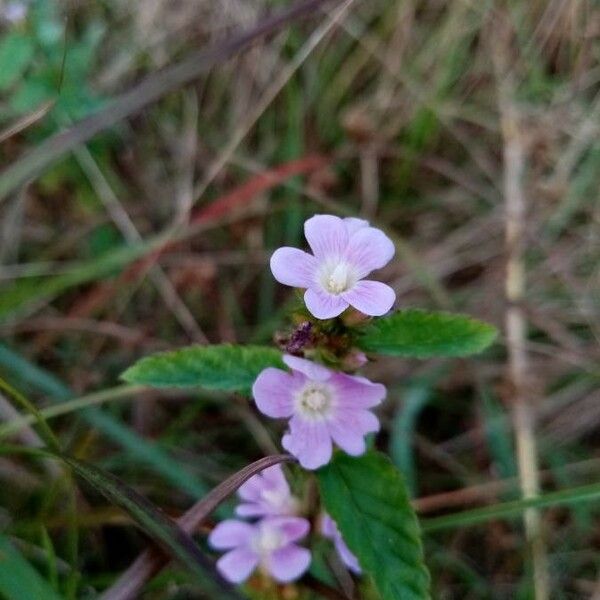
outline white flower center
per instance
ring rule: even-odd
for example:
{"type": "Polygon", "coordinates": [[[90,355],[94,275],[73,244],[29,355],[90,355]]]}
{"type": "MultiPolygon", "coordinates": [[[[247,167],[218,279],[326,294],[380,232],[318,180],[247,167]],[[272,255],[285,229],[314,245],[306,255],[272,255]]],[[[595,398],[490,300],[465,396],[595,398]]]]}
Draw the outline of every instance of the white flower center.
{"type": "Polygon", "coordinates": [[[263,555],[268,555],[282,546],[285,540],[284,537],[280,531],[272,527],[262,526],[253,541],[253,547],[258,554],[263,555]]]}
{"type": "Polygon", "coordinates": [[[338,295],[348,290],[356,283],[357,278],[353,268],[347,262],[343,262],[327,263],[322,267],[320,275],[320,280],[323,287],[327,292],[334,295],[338,295]]]}
{"type": "Polygon", "coordinates": [[[296,400],[296,409],[303,417],[312,420],[318,420],[327,417],[331,412],[333,396],[332,391],[329,385],[322,383],[311,381],[301,390],[297,393],[296,400]]]}

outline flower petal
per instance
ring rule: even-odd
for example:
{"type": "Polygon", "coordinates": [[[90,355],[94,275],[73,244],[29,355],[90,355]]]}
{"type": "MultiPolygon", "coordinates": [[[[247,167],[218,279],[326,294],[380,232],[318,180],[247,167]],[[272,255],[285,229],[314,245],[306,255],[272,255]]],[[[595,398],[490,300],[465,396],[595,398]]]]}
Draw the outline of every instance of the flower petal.
{"type": "Polygon", "coordinates": [[[347,228],[342,219],[338,217],[330,215],[315,215],[306,221],[304,225],[305,236],[315,256],[319,259],[335,258],[340,257],[346,248],[349,238],[347,228]]]}
{"type": "Polygon", "coordinates": [[[328,463],[331,458],[332,452],[332,444],[330,435],[326,423],[322,421],[305,421],[296,416],[289,421],[290,429],[289,433],[285,434],[282,439],[282,443],[283,447],[295,456],[299,461],[302,467],[310,470],[318,468],[328,463]]]}
{"type": "Polygon", "coordinates": [[[299,249],[290,247],[283,247],[276,250],[273,254],[270,260],[270,265],[274,278],[281,283],[294,287],[307,288],[314,283],[317,264],[315,257],[299,249]]]}
{"type": "Polygon", "coordinates": [[[343,299],[356,309],[366,315],[373,316],[381,316],[388,312],[392,307],[395,301],[396,297],[394,290],[389,286],[379,281],[358,281],[349,291],[342,293],[343,299]]]}
{"type": "Polygon", "coordinates": [[[281,418],[290,417],[293,413],[293,391],[299,387],[300,383],[299,378],[276,368],[268,367],[259,374],[252,388],[252,393],[258,408],[263,414],[275,418],[281,418]]]}
{"type": "Polygon", "coordinates": [[[308,520],[300,517],[275,517],[268,519],[268,523],[271,524],[279,530],[285,537],[287,544],[298,540],[306,536],[310,529],[310,524],[308,520]]]}
{"type": "Polygon", "coordinates": [[[256,517],[263,517],[266,513],[266,509],[264,505],[260,503],[256,502],[249,502],[247,503],[241,503],[236,506],[235,511],[236,515],[249,518],[256,517]]]}
{"type": "Polygon", "coordinates": [[[218,570],[225,579],[231,583],[238,584],[246,580],[257,566],[259,562],[259,556],[247,548],[237,548],[223,555],[216,564],[218,570]]]}
{"type": "Polygon", "coordinates": [[[349,242],[344,255],[352,265],[356,268],[359,279],[364,277],[372,271],[383,267],[391,260],[395,252],[395,248],[393,242],[379,229],[372,227],[363,227],[354,232],[350,238],[349,242]]]}
{"type": "Polygon", "coordinates": [[[269,488],[275,489],[283,491],[290,492],[289,486],[282,469],[281,464],[276,464],[263,470],[260,475],[268,485],[269,488]]]}
{"type": "Polygon", "coordinates": [[[283,362],[291,369],[301,373],[311,380],[322,381],[326,381],[332,376],[332,372],[324,366],[302,358],[287,354],[283,356],[283,362]]]}
{"type": "Polygon", "coordinates": [[[342,561],[350,570],[357,574],[361,574],[362,572],[357,558],[350,550],[344,541],[340,533],[339,536],[335,542],[335,546],[336,550],[342,561]]]}
{"type": "Polygon", "coordinates": [[[248,543],[254,532],[254,528],[250,524],[240,521],[232,519],[228,519],[220,523],[213,529],[208,538],[208,542],[213,548],[221,550],[242,546],[248,543]]]}
{"type": "Polygon", "coordinates": [[[362,228],[369,226],[369,222],[365,220],[357,218],[351,217],[342,219],[345,225],[349,236],[351,236],[357,231],[362,228]]]}
{"type": "Polygon", "coordinates": [[[347,411],[341,410],[328,422],[328,430],[335,443],[347,453],[353,456],[358,456],[364,453],[366,449],[365,439],[364,438],[367,433],[378,431],[380,426],[378,419],[373,413],[365,410],[355,410],[347,411]]]}
{"type": "Polygon", "coordinates": [[[335,317],[339,315],[348,307],[349,303],[341,296],[336,296],[327,294],[323,291],[314,289],[308,289],[305,293],[304,298],[307,308],[312,315],[319,319],[327,319],[335,317]]]}
{"type": "Polygon", "coordinates": [[[335,389],[339,404],[342,408],[361,409],[371,408],[377,405],[385,398],[387,390],[384,385],[378,383],[374,383],[363,377],[349,375],[342,373],[335,373],[331,379],[331,384],[335,389]]]}
{"type": "Polygon", "coordinates": [[[309,566],[311,561],[311,555],[310,551],[294,544],[290,544],[272,553],[267,560],[267,569],[272,576],[279,582],[283,583],[293,581],[299,578],[306,570],[309,566]]]}

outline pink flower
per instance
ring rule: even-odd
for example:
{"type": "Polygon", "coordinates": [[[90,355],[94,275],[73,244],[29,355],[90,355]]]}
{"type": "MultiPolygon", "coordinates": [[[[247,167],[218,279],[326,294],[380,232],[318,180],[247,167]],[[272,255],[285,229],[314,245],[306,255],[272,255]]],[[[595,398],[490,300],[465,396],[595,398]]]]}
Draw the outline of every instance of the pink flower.
{"type": "Polygon", "coordinates": [[[235,510],[238,515],[244,517],[260,517],[291,516],[296,513],[298,506],[298,501],[291,493],[280,464],[277,464],[266,469],[251,478],[239,488],[238,494],[244,502],[240,503],[235,510]]]}
{"type": "Polygon", "coordinates": [[[352,571],[358,575],[362,572],[357,558],[350,550],[344,541],[339,531],[335,522],[329,515],[323,513],[321,520],[321,530],[322,534],[333,542],[337,553],[344,564],[352,571]]]}
{"type": "Polygon", "coordinates": [[[311,559],[310,551],[293,543],[308,534],[310,526],[306,519],[294,517],[266,518],[253,525],[234,519],[223,521],[214,528],[208,539],[210,545],[217,550],[229,550],[217,561],[217,568],[223,577],[232,583],[240,583],[246,580],[257,567],[279,582],[288,582],[299,578],[309,566],[311,559]]]}
{"type": "Polygon", "coordinates": [[[364,435],[379,430],[379,420],[369,409],[379,404],[385,396],[386,391],[383,385],[370,382],[365,378],[332,371],[323,366],[301,358],[285,355],[283,360],[292,373],[271,367],[262,371],[253,385],[253,393],[258,409],[266,415],[275,418],[289,418],[289,431],[283,437],[281,445],[297,458],[305,469],[316,469],[328,463],[332,454],[332,441],[350,455],[358,456],[366,450],[364,435]]]}
{"type": "Polygon", "coordinates": [[[394,243],[380,230],[369,226],[368,222],[357,218],[341,218],[330,215],[316,215],[306,221],[304,226],[305,236],[312,250],[312,255],[292,247],[279,248],[272,256],[270,263],[274,277],[282,284],[306,289],[304,297],[307,308],[316,318],[325,319],[337,317],[350,305],[366,315],[380,316],[388,312],[395,301],[395,293],[388,285],[375,281],[363,280],[369,273],[386,265],[395,253],[394,243]]]}

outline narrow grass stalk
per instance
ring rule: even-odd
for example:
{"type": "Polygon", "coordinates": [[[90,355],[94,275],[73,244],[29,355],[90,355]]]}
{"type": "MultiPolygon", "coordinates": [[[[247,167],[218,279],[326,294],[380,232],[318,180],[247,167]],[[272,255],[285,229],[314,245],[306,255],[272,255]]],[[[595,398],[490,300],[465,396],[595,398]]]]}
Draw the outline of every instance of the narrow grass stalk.
{"type": "MultiPolygon", "coordinates": [[[[512,408],[520,486],[524,499],[532,499],[539,495],[540,486],[533,409],[531,402],[530,367],[526,350],[527,326],[523,303],[525,296],[525,268],[524,261],[526,222],[526,198],[523,181],[526,162],[526,152],[522,129],[523,124],[515,99],[516,87],[510,65],[510,47],[511,31],[506,19],[494,37],[493,53],[498,81],[498,96],[503,144],[503,160],[504,164],[503,185],[505,204],[505,243],[507,256],[505,290],[507,305],[505,320],[508,360],[508,378],[512,396],[512,408]]],[[[547,554],[539,511],[532,507],[523,512],[526,537],[531,549],[534,577],[535,600],[547,600],[549,596],[549,576],[547,554]]]]}
{"type": "MultiPolygon", "coordinates": [[[[38,411],[39,416],[45,421],[63,415],[114,400],[120,399],[136,395],[148,388],[140,385],[122,385],[117,387],[93,393],[71,400],[47,407],[38,411]]],[[[34,423],[38,420],[35,415],[25,415],[0,425],[0,439],[7,437],[34,423]]]]}

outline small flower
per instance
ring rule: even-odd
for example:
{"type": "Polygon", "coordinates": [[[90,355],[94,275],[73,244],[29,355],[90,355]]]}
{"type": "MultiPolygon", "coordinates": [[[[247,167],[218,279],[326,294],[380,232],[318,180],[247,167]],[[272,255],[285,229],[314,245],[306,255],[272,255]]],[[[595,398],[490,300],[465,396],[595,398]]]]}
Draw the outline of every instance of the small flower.
{"type": "Polygon", "coordinates": [[[214,528],[209,537],[209,545],[218,550],[229,550],[217,561],[217,568],[223,577],[232,583],[240,583],[246,580],[257,567],[281,583],[292,581],[300,577],[307,569],[311,560],[310,551],[293,543],[308,534],[310,526],[306,519],[294,517],[266,518],[253,525],[234,519],[223,521],[214,528]]]}
{"type": "Polygon", "coordinates": [[[362,572],[357,558],[350,550],[344,541],[339,531],[335,522],[329,515],[323,513],[321,520],[321,531],[324,536],[332,541],[337,553],[344,564],[352,571],[358,575],[362,572]]]}
{"type": "Polygon", "coordinates": [[[26,19],[28,11],[28,7],[26,3],[17,1],[8,2],[2,11],[2,15],[5,20],[9,22],[14,24],[18,24],[22,22],[26,19]]]}
{"type": "Polygon", "coordinates": [[[381,316],[389,311],[395,300],[395,292],[384,283],[364,279],[369,273],[386,265],[395,253],[394,243],[380,230],[369,226],[368,222],[357,218],[342,219],[331,215],[316,215],[306,221],[304,226],[305,236],[312,250],[312,255],[292,247],[279,248],[272,256],[270,263],[274,277],[282,284],[306,289],[304,300],[309,311],[318,319],[336,318],[350,305],[368,316],[381,316]]]}
{"type": "Polygon", "coordinates": [[[386,391],[383,385],[371,382],[365,378],[332,371],[323,366],[301,358],[285,355],[283,360],[292,373],[270,367],[260,373],[253,387],[253,394],[258,408],[263,414],[275,418],[289,418],[289,431],[283,437],[281,445],[297,458],[305,469],[316,469],[328,463],[332,454],[332,441],[350,455],[359,456],[366,450],[364,437],[367,433],[379,431],[379,420],[369,409],[379,404],[385,396],[386,391]]]}
{"type": "Polygon", "coordinates": [[[264,517],[291,516],[295,514],[298,508],[298,501],[291,493],[280,464],[277,464],[266,469],[251,478],[239,488],[238,494],[244,502],[240,503],[235,510],[238,515],[244,517],[264,517]]]}

